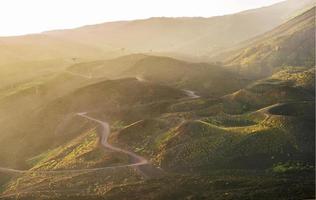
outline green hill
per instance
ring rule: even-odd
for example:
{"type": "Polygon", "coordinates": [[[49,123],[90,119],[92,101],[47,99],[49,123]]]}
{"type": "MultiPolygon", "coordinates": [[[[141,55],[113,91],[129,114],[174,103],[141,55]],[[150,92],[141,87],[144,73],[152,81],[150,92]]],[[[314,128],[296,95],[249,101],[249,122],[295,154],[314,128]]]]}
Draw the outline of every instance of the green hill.
{"type": "Polygon", "coordinates": [[[270,75],[274,70],[276,68],[282,66],[295,66],[314,67],[315,65],[315,6],[312,9],[292,19],[286,23],[269,32],[266,33],[243,44],[241,44],[242,48],[230,52],[221,56],[226,57],[226,64],[237,69],[242,73],[246,73],[251,75],[262,76],[270,75]]]}
{"type": "Polygon", "coordinates": [[[298,68],[288,67],[280,71],[265,79],[257,81],[246,88],[240,90],[230,95],[223,97],[224,101],[225,111],[232,113],[238,113],[258,109],[270,105],[282,102],[301,101],[310,101],[314,100],[315,96],[315,80],[314,82],[315,74],[315,68],[307,69],[302,67],[298,68]]]}

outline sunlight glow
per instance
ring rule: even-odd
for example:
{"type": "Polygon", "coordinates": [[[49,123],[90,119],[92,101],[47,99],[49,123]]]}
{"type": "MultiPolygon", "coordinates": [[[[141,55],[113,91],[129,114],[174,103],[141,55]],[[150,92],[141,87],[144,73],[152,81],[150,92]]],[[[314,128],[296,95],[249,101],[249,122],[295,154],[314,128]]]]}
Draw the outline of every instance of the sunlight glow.
{"type": "Polygon", "coordinates": [[[169,17],[192,16],[198,16],[207,17],[221,15],[238,12],[244,10],[269,5],[283,0],[192,0],[135,0],[131,1],[123,0],[29,0],[25,1],[21,0],[0,0],[0,21],[1,27],[0,32],[0,36],[13,35],[41,32],[46,30],[70,28],[91,24],[100,23],[110,21],[138,19],[145,18],[163,16],[169,17]]]}

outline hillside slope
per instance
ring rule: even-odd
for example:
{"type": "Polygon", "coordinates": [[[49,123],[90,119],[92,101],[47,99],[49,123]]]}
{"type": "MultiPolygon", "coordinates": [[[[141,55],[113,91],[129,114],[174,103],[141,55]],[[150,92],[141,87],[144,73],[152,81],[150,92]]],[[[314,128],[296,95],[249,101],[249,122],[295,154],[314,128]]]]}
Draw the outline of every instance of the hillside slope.
{"type": "Polygon", "coordinates": [[[284,69],[263,80],[259,80],[240,90],[232,94],[223,97],[224,101],[224,105],[227,112],[232,113],[238,113],[242,112],[251,111],[265,107],[271,105],[282,102],[299,101],[313,101],[315,98],[315,68],[308,69],[308,68],[297,67],[297,68],[292,67],[288,67],[284,69]]]}
{"type": "Polygon", "coordinates": [[[311,67],[315,66],[315,6],[312,9],[292,19],[286,23],[267,33],[251,40],[240,46],[245,46],[240,49],[229,52],[222,55],[221,58],[226,57],[226,64],[237,69],[242,73],[246,73],[251,75],[262,76],[271,75],[275,68],[283,66],[298,66],[311,67]]]}
{"type": "Polygon", "coordinates": [[[221,96],[230,93],[239,89],[246,85],[249,81],[238,75],[218,65],[205,63],[197,63],[187,62],[167,57],[154,56],[142,54],[133,54],[110,60],[104,60],[92,62],[86,62],[73,65],[67,69],[69,71],[97,78],[98,77],[106,77],[112,79],[126,77],[136,77],[140,80],[153,82],[181,89],[186,89],[195,91],[200,94],[206,96],[221,96]]]}
{"type": "MultiPolygon", "coordinates": [[[[76,117],[76,113],[81,112],[91,112],[104,116],[101,114],[107,112],[109,117],[114,120],[120,118],[122,122],[125,119],[131,121],[136,120],[145,115],[154,115],[162,111],[159,104],[164,104],[165,101],[172,101],[185,96],[182,91],[167,87],[139,81],[133,78],[108,81],[100,81],[95,83],[85,84],[79,88],[68,92],[60,97],[47,99],[47,102],[38,105],[30,104],[26,102],[28,106],[33,105],[27,111],[23,106],[22,116],[28,115],[28,118],[16,116],[12,116],[2,122],[2,132],[7,133],[1,135],[0,142],[0,157],[2,161],[2,165],[8,165],[20,167],[29,167],[25,161],[28,158],[48,149],[60,145],[79,134],[84,129],[87,124],[81,122],[80,118],[76,117]]],[[[21,106],[21,101],[14,101],[10,106],[11,110],[6,107],[6,111],[2,110],[2,115],[12,112],[15,106],[21,106]]],[[[31,92],[30,98],[38,99],[38,95],[33,97],[31,92]]]]}

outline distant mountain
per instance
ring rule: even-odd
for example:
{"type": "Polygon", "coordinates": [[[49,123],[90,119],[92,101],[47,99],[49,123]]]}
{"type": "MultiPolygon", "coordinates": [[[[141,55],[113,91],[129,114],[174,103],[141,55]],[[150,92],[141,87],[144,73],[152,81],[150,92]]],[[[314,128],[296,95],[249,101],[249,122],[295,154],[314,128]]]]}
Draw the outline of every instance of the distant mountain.
{"type": "Polygon", "coordinates": [[[101,49],[89,44],[84,44],[80,42],[76,41],[66,40],[62,38],[58,38],[45,34],[34,34],[30,35],[11,37],[0,37],[0,51],[1,55],[0,60],[0,65],[4,65],[10,63],[14,63],[32,61],[55,59],[67,59],[78,58],[93,59],[106,56],[107,54],[111,54],[111,51],[114,51],[113,48],[106,48],[105,46],[101,49]]]}
{"type": "Polygon", "coordinates": [[[278,67],[285,66],[298,66],[311,67],[315,66],[315,6],[313,8],[296,17],[295,17],[286,23],[278,27],[273,30],[251,40],[240,45],[242,47],[236,50],[230,51],[221,55],[218,60],[226,59],[225,63],[229,66],[235,67],[243,73],[259,76],[264,76],[272,74],[273,70],[278,67]]]}
{"type": "Polygon", "coordinates": [[[314,2],[311,0],[290,0],[270,6],[247,11],[230,15],[206,18],[153,18],[142,20],[117,22],[88,26],[76,29],[48,32],[43,34],[51,35],[65,39],[96,46],[100,48],[106,45],[138,52],[172,53],[183,54],[190,56],[203,56],[207,53],[213,53],[237,43],[267,31],[281,24],[300,10],[310,6],[314,2]]]}
{"type": "Polygon", "coordinates": [[[151,53],[172,55],[185,58],[196,57],[202,58],[218,52],[237,43],[263,33],[281,24],[296,13],[309,7],[315,1],[311,0],[289,0],[274,5],[229,15],[206,18],[153,18],[142,20],[113,22],[96,25],[87,26],[75,29],[54,31],[31,35],[14,37],[0,37],[0,65],[13,62],[37,60],[69,58],[87,59],[108,58],[131,53],[151,53]]]}

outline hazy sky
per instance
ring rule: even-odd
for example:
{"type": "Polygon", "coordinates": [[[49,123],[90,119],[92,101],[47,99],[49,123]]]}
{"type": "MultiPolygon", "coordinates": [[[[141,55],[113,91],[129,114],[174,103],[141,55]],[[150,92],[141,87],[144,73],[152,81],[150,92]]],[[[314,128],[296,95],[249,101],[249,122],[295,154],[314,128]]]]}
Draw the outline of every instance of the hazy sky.
{"type": "Polygon", "coordinates": [[[244,10],[269,5],[283,0],[0,0],[0,36],[13,35],[41,32],[42,31],[56,29],[71,28],[89,24],[95,24],[110,21],[136,19],[160,16],[176,17],[181,16],[201,16],[205,17],[228,14],[244,10]]]}

